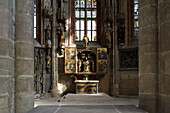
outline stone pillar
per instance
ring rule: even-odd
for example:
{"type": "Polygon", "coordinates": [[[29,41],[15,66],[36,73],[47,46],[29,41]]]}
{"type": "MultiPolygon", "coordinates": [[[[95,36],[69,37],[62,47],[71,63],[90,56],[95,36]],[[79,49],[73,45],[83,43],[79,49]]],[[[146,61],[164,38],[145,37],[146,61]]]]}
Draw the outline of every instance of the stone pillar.
{"type": "Polygon", "coordinates": [[[157,1],[159,0],[139,0],[139,106],[150,113],[157,113],[157,104],[158,82],[158,34],[157,15],[157,1]]]}
{"type": "Polygon", "coordinates": [[[160,62],[159,69],[159,108],[158,112],[161,113],[170,113],[170,31],[169,33],[170,29],[170,1],[168,0],[158,0],[158,8],[159,26],[159,52],[160,50],[159,59],[159,64],[160,62]]]}
{"type": "Polygon", "coordinates": [[[13,0],[0,0],[0,113],[14,113],[14,31],[15,13],[15,1],[13,0]]]}
{"type": "Polygon", "coordinates": [[[112,8],[113,23],[113,46],[111,54],[112,68],[111,66],[112,71],[112,75],[111,73],[112,79],[112,85],[110,91],[111,89],[110,95],[116,96],[119,95],[119,79],[118,74],[116,70],[117,70],[119,69],[118,64],[119,63],[118,60],[118,47],[117,43],[118,45],[117,36],[117,23],[116,25],[117,21],[117,11],[118,13],[117,8],[118,7],[117,4],[118,4],[116,0],[113,0],[112,2],[112,6],[113,10],[112,8]]]}
{"type": "MultiPolygon", "coordinates": [[[[56,73],[56,68],[59,68],[57,67],[56,67],[58,60],[56,57],[56,44],[55,46],[56,42],[56,39],[55,41],[56,35],[56,0],[52,0],[53,13],[52,28],[53,32],[52,30],[52,85],[51,96],[54,97],[58,97],[58,92],[57,87],[58,79],[57,81],[58,75],[58,73],[56,73]]],[[[57,43],[58,45],[58,42],[57,43]]]]}
{"type": "Polygon", "coordinates": [[[33,39],[34,41],[33,32],[33,0],[17,0],[15,1],[16,7],[16,18],[15,41],[15,86],[15,112],[18,113],[25,113],[33,109],[34,105],[34,48],[33,39]]]}

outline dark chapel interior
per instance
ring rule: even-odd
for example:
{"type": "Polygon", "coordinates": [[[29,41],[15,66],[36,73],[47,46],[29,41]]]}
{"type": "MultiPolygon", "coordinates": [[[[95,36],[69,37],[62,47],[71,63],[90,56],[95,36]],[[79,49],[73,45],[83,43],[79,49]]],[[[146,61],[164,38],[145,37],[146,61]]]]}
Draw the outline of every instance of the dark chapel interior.
{"type": "Polygon", "coordinates": [[[91,113],[170,113],[170,31],[170,0],[0,0],[0,84],[0,113],[91,113]],[[72,106],[68,108],[65,106],[72,106]]]}

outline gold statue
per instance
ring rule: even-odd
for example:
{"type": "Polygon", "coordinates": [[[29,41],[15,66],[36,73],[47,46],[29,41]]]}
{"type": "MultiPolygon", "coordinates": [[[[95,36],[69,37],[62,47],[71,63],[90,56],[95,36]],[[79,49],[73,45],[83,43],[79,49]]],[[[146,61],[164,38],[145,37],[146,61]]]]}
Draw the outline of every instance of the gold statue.
{"type": "Polygon", "coordinates": [[[80,59],[78,62],[79,70],[80,73],[81,71],[81,66],[82,64],[80,59]]]}
{"type": "Polygon", "coordinates": [[[88,56],[88,58],[91,58],[91,53],[89,53],[88,56]]]}
{"type": "Polygon", "coordinates": [[[86,56],[84,63],[83,61],[84,68],[84,72],[90,72],[90,63],[87,59],[87,58],[86,56]]]}
{"type": "Polygon", "coordinates": [[[85,44],[85,47],[87,47],[89,40],[87,36],[84,36],[83,40],[85,44]]]}

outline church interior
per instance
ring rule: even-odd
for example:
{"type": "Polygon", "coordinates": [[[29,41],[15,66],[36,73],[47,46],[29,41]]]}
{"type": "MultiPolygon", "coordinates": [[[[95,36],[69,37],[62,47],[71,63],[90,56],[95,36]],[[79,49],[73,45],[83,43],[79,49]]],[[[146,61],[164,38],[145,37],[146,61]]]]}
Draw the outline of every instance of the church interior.
{"type": "Polygon", "coordinates": [[[0,113],[170,113],[170,37],[170,4],[170,0],[0,0],[0,91],[0,113]],[[46,106],[39,106],[41,101],[46,106]]]}

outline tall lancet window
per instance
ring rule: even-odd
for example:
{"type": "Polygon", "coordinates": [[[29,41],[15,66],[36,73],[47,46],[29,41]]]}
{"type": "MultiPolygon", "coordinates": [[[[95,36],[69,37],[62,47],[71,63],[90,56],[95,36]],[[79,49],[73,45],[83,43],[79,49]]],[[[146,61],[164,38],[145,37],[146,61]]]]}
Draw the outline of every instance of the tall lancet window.
{"type": "Polygon", "coordinates": [[[36,19],[37,16],[36,12],[37,14],[36,7],[37,9],[36,4],[36,0],[34,0],[34,39],[37,39],[37,34],[36,36],[37,30],[37,26],[36,19]]]}
{"type": "Polygon", "coordinates": [[[134,0],[134,38],[138,38],[139,27],[138,18],[138,0],[134,0]]]}
{"type": "Polygon", "coordinates": [[[84,36],[87,36],[90,42],[91,41],[97,41],[97,0],[75,0],[75,30],[74,28],[75,34],[75,41],[82,41],[84,36]]]}

